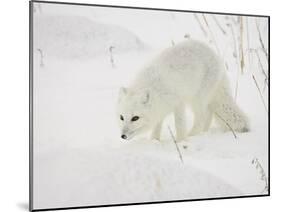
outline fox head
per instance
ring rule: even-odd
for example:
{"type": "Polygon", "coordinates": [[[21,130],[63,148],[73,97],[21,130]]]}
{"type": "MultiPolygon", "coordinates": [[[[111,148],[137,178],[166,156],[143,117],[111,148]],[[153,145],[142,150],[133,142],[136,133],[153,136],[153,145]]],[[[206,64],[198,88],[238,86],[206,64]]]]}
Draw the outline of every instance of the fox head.
{"type": "Polygon", "coordinates": [[[150,128],[151,118],[150,120],[151,108],[151,98],[150,94],[148,90],[139,90],[134,92],[127,88],[120,88],[118,102],[117,117],[119,122],[121,133],[121,138],[129,140],[134,137],[146,131],[150,128]]]}

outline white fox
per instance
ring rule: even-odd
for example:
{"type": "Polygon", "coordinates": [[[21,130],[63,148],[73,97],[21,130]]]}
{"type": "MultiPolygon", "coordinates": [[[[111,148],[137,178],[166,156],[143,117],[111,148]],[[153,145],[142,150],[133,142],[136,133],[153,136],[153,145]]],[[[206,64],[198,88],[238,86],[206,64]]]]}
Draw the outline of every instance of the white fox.
{"type": "Polygon", "coordinates": [[[118,104],[118,117],[121,128],[121,138],[128,140],[141,133],[152,130],[152,139],[160,140],[161,125],[165,117],[171,113],[174,113],[177,142],[183,140],[190,136],[208,130],[210,126],[213,116],[224,130],[234,130],[238,132],[245,132],[249,131],[248,119],[238,107],[232,98],[223,63],[213,50],[203,43],[198,41],[190,40],[178,44],[165,50],[151,62],[142,69],[130,87],[120,89],[118,104]],[[185,114],[185,109],[189,104],[194,114],[193,128],[187,133],[185,114]]]}

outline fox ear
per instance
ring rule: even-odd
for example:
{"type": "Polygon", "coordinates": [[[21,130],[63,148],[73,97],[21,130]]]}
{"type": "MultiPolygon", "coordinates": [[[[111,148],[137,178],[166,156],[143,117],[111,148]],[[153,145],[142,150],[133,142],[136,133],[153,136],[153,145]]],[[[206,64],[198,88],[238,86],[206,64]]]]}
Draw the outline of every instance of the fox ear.
{"type": "Polygon", "coordinates": [[[147,104],[150,100],[150,95],[149,91],[146,91],[142,94],[141,99],[142,104],[147,104]]]}

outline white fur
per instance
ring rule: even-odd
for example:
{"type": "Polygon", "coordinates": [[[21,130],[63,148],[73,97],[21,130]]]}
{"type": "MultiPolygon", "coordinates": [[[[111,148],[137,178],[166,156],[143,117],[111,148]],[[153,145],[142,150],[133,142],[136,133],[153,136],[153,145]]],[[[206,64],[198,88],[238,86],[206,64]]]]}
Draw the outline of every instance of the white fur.
{"type": "Polygon", "coordinates": [[[200,42],[190,40],[178,44],[165,50],[157,57],[144,67],[131,85],[127,88],[121,88],[118,103],[118,119],[121,114],[125,120],[120,120],[121,134],[126,135],[128,139],[148,130],[152,130],[152,138],[160,139],[161,125],[165,117],[170,113],[174,113],[177,137],[178,141],[186,139],[188,135],[195,135],[203,131],[207,131],[214,116],[225,131],[231,128],[236,131],[243,132],[248,131],[249,128],[247,118],[234,102],[230,94],[229,83],[225,74],[223,64],[219,57],[206,45],[200,42]],[[194,116],[193,128],[189,134],[187,132],[185,116],[185,109],[187,105],[191,106],[194,116]],[[139,120],[135,121],[131,121],[133,116],[140,116],[139,120]]]}

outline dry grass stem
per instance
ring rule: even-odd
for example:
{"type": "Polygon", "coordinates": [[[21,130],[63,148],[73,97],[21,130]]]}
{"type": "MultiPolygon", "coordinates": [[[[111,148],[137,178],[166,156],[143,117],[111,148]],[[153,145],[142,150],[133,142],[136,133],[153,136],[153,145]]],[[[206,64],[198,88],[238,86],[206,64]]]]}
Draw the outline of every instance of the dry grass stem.
{"type": "Polygon", "coordinates": [[[236,38],[235,33],[233,27],[231,23],[228,24],[228,25],[231,31],[233,42],[233,47],[234,49],[233,56],[235,59],[237,67],[237,77],[236,81],[235,92],[234,96],[235,100],[236,101],[238,93],[238,88],[239,82],[238,84],[239,74],[239,69],[241,68],[239,64],[238,52],[237,48],[238,49],[236,41],[236,38]]]}
{"type": "Polygon", "coordinates": [[[240,47],[239,45],[240,51],[239,50],[240,54],[240,64],[241,72],[243,75],[244,71],[245,61],[244,56],[243,41],[244,31],[243,27],[244,29],[243,24],[243,18],[241,15],[240,20],[240,47]]]}
{"type": "Polygon", "coordinates": [[[112,68],[115,68],[115,64],[114,60],[113,53],[114,46],[110,46],[109,48],[110,56],[110,61],[112,68]]]}
{"type": "Polygon", "coordinates": [[[255,53],[257,57],[259,66],[265,78],[266,83],[268,86],[268,75],[267,75],[265,70],[262,64],[261,59],[257,50],[255,49],[252,50],[255,52],[255,53]]]}
{"type": "Polygon", "coordinates": [[[208,22],[207,19],[203,13],[202,15],[203,19],[208,29],[209,33],[211,37],[211,39],[215,46],[216,50],[218,54],[219,55],[220,55],[220,51],[218,46],[214,35],[212,29],[211,31],[211,27],[210,27],[208,22]]]}
{"type": "Polygon", "coordinates": [[[173,135],[172,131],[168,125],[168,127],[169,131],[173,141],[176,147],[176,149],[178,153],[180,159],[182,163],[184,163],[182,155],[177,144],[177,142],[174,135],[173,135]]]}
{"type": "Polygon", "coordinates": [[[252,77],[259,92],[259,94],[261,98],[263,104],[266,111],[267,112],[268,112],[265,102],[263,98],[263,95],[262,94],[259,86],[254,75],[252,75],[252,77]]]}
{"type": "MultiPolygon", "coordinates": [[[[249,25],[248,21],[249,23],[248,17],[246,17],[246,25],[247,39],[247,47],[249,51],[250,47],[250,39],[249,37],[250,35],[249,32],[250,34],[249,29],[249,25]]],[[[250,71],[252,66],[251,54],[248,53],[247,56],[248,54],[248,65],[250,71]]]]}
{"type": "Polygon", "coordinates": [[[217,116],[218,117],[226,124],[231,131],[235,139],[237,139],[237,136],[235,132],[228,122],[221,117],[218,113],[215,113],[217,116]]]}
{"type": "Polygon", "coordinates": [[[194,16],[199,25],[201,30],[206,38],[207,36],[208,38],[208,35],[201,22],[198,16],[196,15],[198,14],[194,14],[194,16]]]}
{"type": "Polygon", "coordinates": [[[40,67],[44,67],[44,55],[42,49],[38,48],[37,51],[39,52],[40,56],[40,67]]]}
{"type": "Polygon", "coordinates": [[[259,37],[259,41],[261,45],[262,49],[262,50],[264,53],[267,59],[268,59],[268,54],[263,41],[262,38],[259,25],[258,21],[256,19],[256,26],[258,33],[259,37]]]}
{"type": "Polygon", "coordinates": [[[228,34],[227,33],[223,27],[221,25],[215,16],[216,15],[212,15],[212,17],[214,20],[219,29],[221,30],[224,35],[228,34]]]}
{"type": "Polygon", "coordinates": [[[264,182],[265,186],[264,184],[264,188],[261,193],[262,193],[262,194],[266,192],[267,193],[269,189],[268,183],[268,179],[263,168],[261,164],[257,158],[255,158],[252,160],[252,164],[255,165],[256,170],[258,170],[260,175],[260,179],[264,182]]]}

